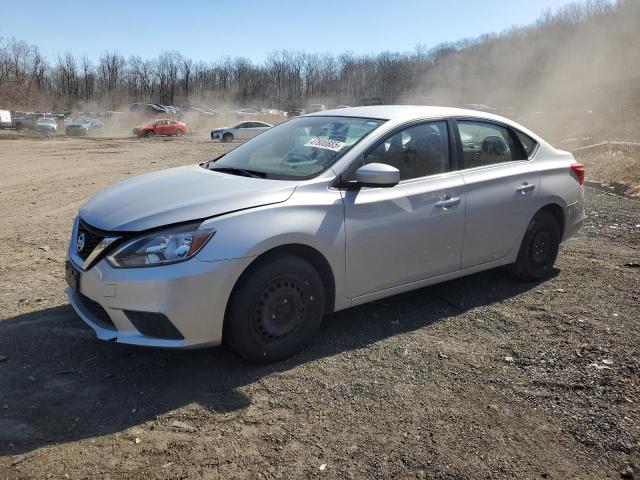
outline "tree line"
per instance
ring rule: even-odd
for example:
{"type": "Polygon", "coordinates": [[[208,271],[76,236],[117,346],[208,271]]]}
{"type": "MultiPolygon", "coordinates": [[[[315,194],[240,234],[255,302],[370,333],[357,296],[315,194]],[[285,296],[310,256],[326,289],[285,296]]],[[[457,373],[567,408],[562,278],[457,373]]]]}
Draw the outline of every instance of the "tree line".
{"type": "Polygon", "coordinates": [[[630,104],[637,105],[640,93],[640,3],[635,0],[592,0],[569,5],[555,12],[547,11],[534,24],[430,48],[420,44],[409,52],[383,52],[375,55],[323,54],[294,51],[274,51],[260,64],[244,58],[223,58],[209,62],[192,60],[175,51],[166,52],[153,59],[144,59],[139,56],[126,57],[115,51],[107,51],[94,61],[86,55],[59,54],[52,58],[45,58],[38,47],[21,40],[0,38],[0,108],[23,110],[117,109],[131,102],[157,103],[174,105],[223,104],[288,109],[314,102],[354,105],[364,98],[378,97],[385,103],[403,102],[416,97],[427,97],[424,101],[436,104],[482,103],[528,111],[556,108],[605,108],[620,111],[630,104]]]}

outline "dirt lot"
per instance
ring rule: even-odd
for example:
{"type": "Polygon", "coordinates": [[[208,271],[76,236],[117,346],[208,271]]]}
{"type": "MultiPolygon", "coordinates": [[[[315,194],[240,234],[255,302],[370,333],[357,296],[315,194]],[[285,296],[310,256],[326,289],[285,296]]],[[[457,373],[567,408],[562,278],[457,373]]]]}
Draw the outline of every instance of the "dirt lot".
{"type": "Polygon", "coordinates": [[[249,365],[225,348],[183,352],[150,350],[99,342],[65,302],[63,268],[68,235],[75,212],[90,195],[117,180],[146,171],[205,160],[227,148],[196,137],[181,139],[52,139],[19,137],[0,133],[0,244],[0,478],[191,478],[430,478],[447,479],[498,478],[607,479],[640,475],[640,269],[622,265],[640,261],[640,202],[588,192],[588,221],[581,233],[562,246],[555,277],[541,284],[516,284],[498,270],[427,288],[328,316],[314,346],[295,358],[270,366],[249,365]]]}

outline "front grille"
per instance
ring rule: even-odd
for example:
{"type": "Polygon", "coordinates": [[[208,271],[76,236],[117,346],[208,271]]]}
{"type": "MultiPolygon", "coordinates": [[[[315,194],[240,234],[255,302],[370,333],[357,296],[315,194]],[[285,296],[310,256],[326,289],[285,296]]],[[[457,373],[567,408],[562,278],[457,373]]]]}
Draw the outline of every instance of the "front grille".
{"type": "Polygon", "coordinates": [[[106,329],[113,330],[117,330],[112,320],[106,311],[101,305],[80,293],[78,296],[82,306],[90,316],[91,321],[106,329]]]}
{"type": "Polygon", "coordinates": [[[84,245],[82,249],[78,249],[78,256],[84,260],[88,257],[95,248],[106,236],[98,232],[82,221],[80,221],[76,239],[76,244],[77,246],[81,235],[84,235],[84,245]]]}
{"type": "Polygon", "coordinates": [[[162,339],[177,340],[183,340],[184,336],[180,332],[165,315],[161,313],[125,310],[124,313],[131,322],[140,333],[146,336],[162,339]]]}

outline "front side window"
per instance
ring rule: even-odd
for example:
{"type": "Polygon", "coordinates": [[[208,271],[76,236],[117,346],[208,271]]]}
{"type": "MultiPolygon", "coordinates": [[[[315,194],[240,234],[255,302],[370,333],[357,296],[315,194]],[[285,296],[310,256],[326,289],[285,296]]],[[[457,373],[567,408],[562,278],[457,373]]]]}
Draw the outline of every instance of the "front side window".
{"type": "Polygon", "coordinates": [[[318,116],[296,118],[266,130],[251,140],[239,146],[218,159],[205,165],[212,170],[228,169],[243,170],[266,178],[281,179],[306,179],[315,177],[329,168],[358,142],[382,124],[385,120],[363,118],[318,116]]]}
{"type": "Polygon", "coordinates": [[[464,168],[471,168],[507,162],[515,160],[521,160],[508,129],[500,125],[478,121],[473,121],[459,120],[457,123],[461,141],[464,159],[464,168]]]}
{"type": "Polygon", "coordinates": [[[428,176],[445,172],[449,170],[449,141],[446,121],[437,121],[412,126],[393,134],[378,145],[364,157],[364,164],[375,163],[383,163],[397,168],[400,172],[400,179],[403,180],[428,176]]]}

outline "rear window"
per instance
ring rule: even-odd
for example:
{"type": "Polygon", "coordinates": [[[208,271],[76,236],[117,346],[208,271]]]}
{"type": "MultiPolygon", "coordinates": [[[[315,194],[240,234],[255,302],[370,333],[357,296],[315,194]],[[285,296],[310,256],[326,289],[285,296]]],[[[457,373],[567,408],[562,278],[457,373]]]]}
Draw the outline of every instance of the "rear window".
{"type": "Polygon", "coordinates": [[[534,155],[538,147],[538,143],[533,139],[529,136],[517,130],[513,130],[520,141],[526,154],[529,159],[534,155]]]}

